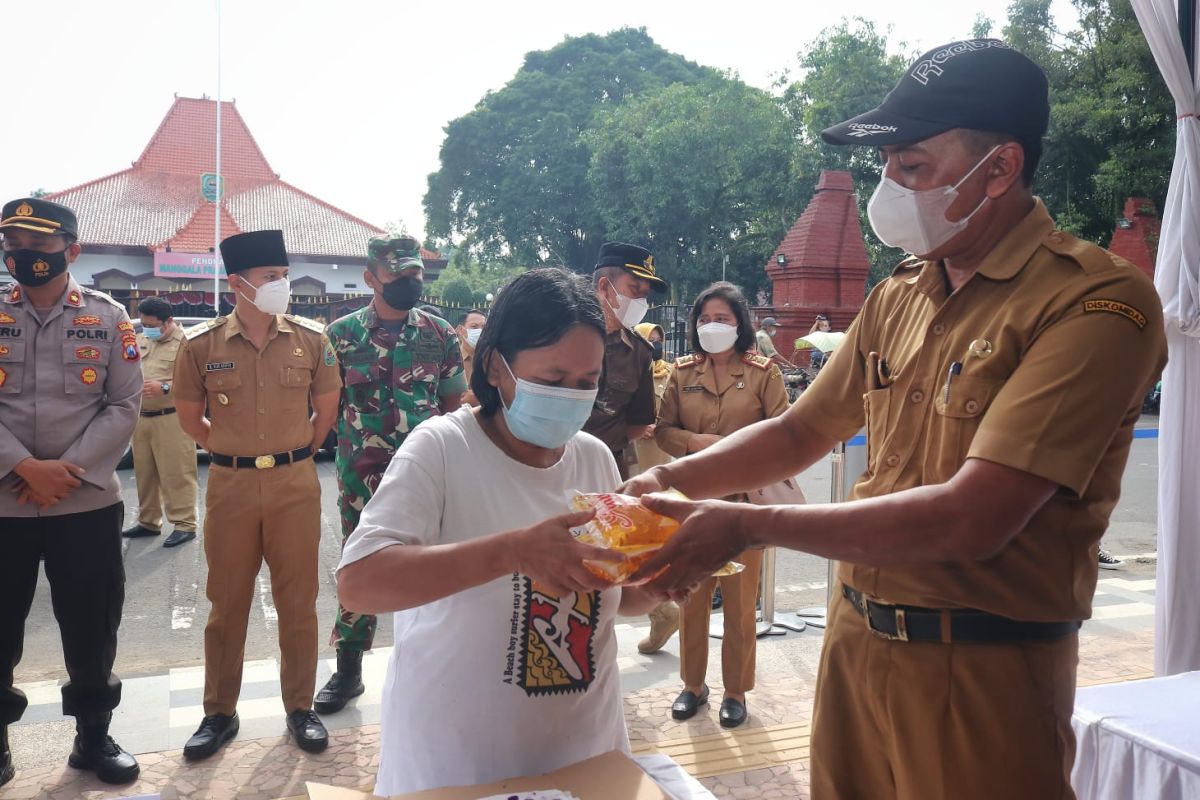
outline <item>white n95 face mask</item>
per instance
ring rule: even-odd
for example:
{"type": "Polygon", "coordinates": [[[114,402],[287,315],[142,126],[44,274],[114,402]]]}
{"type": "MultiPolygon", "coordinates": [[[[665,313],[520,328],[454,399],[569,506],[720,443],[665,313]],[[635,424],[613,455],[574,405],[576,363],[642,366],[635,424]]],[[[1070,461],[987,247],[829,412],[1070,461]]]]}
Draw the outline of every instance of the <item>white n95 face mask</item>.
{"type": "Polygon", "coordinates": [[[709,354],[718,354],[726,352],[735,345],[738,335],[738,327],[718,322],[712,322],[697,327],[696,332],[702,349],[709,354]]]}
{"type": "Polygon", "coordinates": [[[911,190],[883,176],[869,203],[867,210],[869,221],[878,238],[886,245],[899,248],[916,256],[924,256],[935,251],[964,229],[970,220],[989,199],[986,195],[972,211],[960,220],[954,221],[947,220],[946,213],[959,196],[958,188],[999,149],[999,145],[990,151],[955,184],[927,190],[911,190]]]}
{"type": "Polygon", "coordinates": [[[263,312],[269,314],[281,314],[286,313],[290,299],[290,282],[288,278],[281,278],[256,287],[254,299],[250,299],[240,292],[241,296],[253,304],[263,312]]]}

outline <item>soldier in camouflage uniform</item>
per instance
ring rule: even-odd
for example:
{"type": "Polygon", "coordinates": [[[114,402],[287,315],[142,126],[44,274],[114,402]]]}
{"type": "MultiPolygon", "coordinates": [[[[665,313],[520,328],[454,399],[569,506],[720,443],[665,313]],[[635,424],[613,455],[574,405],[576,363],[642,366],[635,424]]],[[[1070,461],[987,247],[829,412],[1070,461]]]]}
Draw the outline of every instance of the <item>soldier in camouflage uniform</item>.
{"type": "MultiPolygon", "coordinates": [[[[408,236],[372,239],[368,245],[368,262],[365,280],[375,294],[369,306],[332,322],[326,331],[339,361],[344,385],[339,418],[336,463],[343,542],[357,526],[362,509],[375,491],[391,459],[409,431],[427,418],[457,409],[467,388],[457,334],[447,321],[416,309],[424,283],[419,243],[408,236]]],[[[349,612],[340,607],[330,641],[337,649],[337,671],[317,695],[314,706],[319,713],[329,713],[342,709],[349,699],[362,693],[361,664],[363,651],[371,649],[377,617],[349,612]]]]}

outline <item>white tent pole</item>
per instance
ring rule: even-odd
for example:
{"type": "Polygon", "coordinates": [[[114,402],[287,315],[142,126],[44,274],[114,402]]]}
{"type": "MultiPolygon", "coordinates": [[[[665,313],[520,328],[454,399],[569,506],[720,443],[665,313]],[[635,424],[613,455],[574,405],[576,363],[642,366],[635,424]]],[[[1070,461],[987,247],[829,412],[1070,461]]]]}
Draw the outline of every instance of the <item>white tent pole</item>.
{"type": "Polygon", "coordinates": [[[215,157],[216,190],[214,208],[214,244],[213,248],[214,280],[214,317],[220,316],[220,283],[222,267],[220,253],[221,231],[221,220],[220,213],[223,185],[221,167],[222,126],[221,79],[221,0],[215,0],[216,12],[216,63],[217,69],[216,92],[216,134],[215,157]]]}

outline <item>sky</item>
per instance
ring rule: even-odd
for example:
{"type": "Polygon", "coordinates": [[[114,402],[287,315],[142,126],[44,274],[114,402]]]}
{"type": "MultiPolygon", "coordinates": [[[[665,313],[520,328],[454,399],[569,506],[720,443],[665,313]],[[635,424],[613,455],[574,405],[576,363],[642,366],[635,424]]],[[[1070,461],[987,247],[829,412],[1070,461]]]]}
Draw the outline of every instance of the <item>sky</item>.
{"type": "MultiPolygon", "coordinates": [[[[767,89],[784,69],[796,74],[797,54],[824,29],[847,17],[862,16],[888,32],[894,51],[914,54],[969,35],[977,14],[993,19],[998,36],[1009,0],[840,0],[741,0],[731,3],[666,0],[606,0],[594,3],[513,0],[509,2],[380,0],[225,0],[221,3],[220,96],[236,105],[273,169],[286,181],[376,225],[402,222],[412,234],[424,233],[423,197],[428,174],[436,170],[446,123],[470,111],[486,92],[502,88],[520,67],[527,51],[549,49],[569,36],[643,26],[659,45],[701,64],[734,71],[747,83],[767,89]]],[[[22,196],[35,189],[60,190],[124,169],[139,155],[177,95],[217,97],[217,0],[46,0],[0,5],[1,52],[5,68],[0,123],[0,201],[22,196]]],[[[1061,28],[1072,28],[1075,17],[1069,0],[1054,0],[1053,10],[1061,28]]]]}

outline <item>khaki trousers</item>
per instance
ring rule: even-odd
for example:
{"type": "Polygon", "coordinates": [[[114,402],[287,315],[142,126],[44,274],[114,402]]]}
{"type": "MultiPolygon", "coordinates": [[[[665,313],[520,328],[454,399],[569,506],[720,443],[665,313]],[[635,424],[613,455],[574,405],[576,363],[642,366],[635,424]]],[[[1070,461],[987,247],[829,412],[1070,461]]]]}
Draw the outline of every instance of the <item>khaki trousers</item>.
{"type": "Polygon", "coordinates": [[[1070,721],[1073,708],[1078,649],[1077,635],[1051,642],[968,644],[888,641],[872,633],[836,585],[819,669],[811,746],[812,800],[961,800],[1071,800],[1074,796],[1069,780],[1076,747],[1070,721]]]}
{"type": "Polygon", "coordinates": [[[315,689],[317,638],[318,552],[320,536],[320,487],[312,458],[297,463],[264,470],[210,467],[203,538],[208,565],[207,596],[212,606],[205,632],[205,714],[233,714],[240,693],[247,626],[257,578],[264,557],[270,571],[272,597],[278,617],[282,698],[286,712],[310,709],[315,689]]]}
{"type": "Polygon", "coordinates": [[[181,429],[176,413],[151,417],[139,417],[132,439],[135,475],[139,501],[138,523],[152,530],[161,530],[164,506],[167,520],[178,530],[195,531],[197,527],[197,460],[195,442],[181,429]]]}
{"type": "Polygon", "coordinates": [[[756,657],[756,602],[759,584],[763,550],[744,551],[736,560],[746,568],[736,575],[705,579],[681,608],[680,630],[681,654],[681,677],[686,687],[704,685],[708,663],[709,630],[712,597],[718,580],[722,590],[724,618],[724,635],[722,641],[722,683],[726,692],[735,693],[748,692],[754,688],[756,657]]]}

